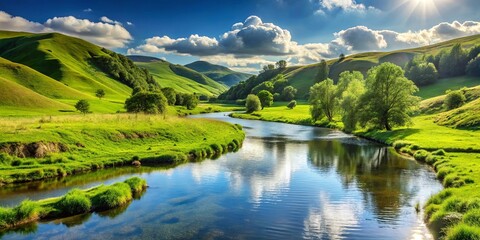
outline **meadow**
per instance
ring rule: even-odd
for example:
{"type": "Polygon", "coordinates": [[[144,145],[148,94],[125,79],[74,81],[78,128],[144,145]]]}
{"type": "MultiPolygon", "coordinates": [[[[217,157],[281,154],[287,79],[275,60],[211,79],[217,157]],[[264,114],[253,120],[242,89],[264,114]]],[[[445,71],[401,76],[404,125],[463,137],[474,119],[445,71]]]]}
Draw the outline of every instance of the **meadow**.
{"type": "Polygon", "coordinates": [[[0,117],[0,151],[0,183],[22,182],[69,175],[114,166],[130,165],[134,161],[139,161],[143,164],[175,164],[215,156],[228,151],[234,151],[240,146],[244,138],[244,134],[240,126],[213,120],[203,119],[189,119],[168,115],[120,114],[89,114],[85,115],[50,116],[46,117],[0,117]]]}

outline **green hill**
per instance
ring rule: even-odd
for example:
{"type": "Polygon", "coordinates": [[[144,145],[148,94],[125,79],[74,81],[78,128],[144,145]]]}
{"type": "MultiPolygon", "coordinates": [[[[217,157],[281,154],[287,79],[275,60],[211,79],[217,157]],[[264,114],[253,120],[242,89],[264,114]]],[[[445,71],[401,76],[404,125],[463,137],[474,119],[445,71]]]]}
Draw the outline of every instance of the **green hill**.
{"type": "Polygon", "coordinates": [[[204,61],[197,61],[184,66],[201,73],[218,82],[220,82],[228,86],[232,86],[236,84],[241,81],[245,80],[252,76],[251,74],[248,74],[234,71],[226,67],[219,65],[212,64],[208,62],[204,61]]]}
{"type": "Polygon", "coordinates": [[[136,60],[135,64],[148,70],[153,76],[156,81],[163,87],[170,87],[180,92],[189,93],[195,93],[209,96],[214,95],[218,95],[227,90],[226,86],[213,80],[206,76],[186,67],[179,65],[175,65],[166,61],[158,59],[145,57],[141,58],[135,56],[131,59],[136,60]]]}
{"type": "MultiPolygon", "coordinates": [[[[335,59],[327,61],[330,69],[329,77],[337,81],[340,73],[344,71],[359,71],[365,74],[370,68],[384,62],[392,62],[400,66],[405,66],[405,64],[415,56],[429,54],[438,54],[443,50],[450,49],[454,44],[461,43],[463,48],[470,48],[476,45],[480,45],[480,35],[473,35],[423,47],[386,52],[371,52],[355,54],[345,57],[343,60],[335,59]]],[[[288,81],[289,84],[297,89],[297,98],[303,99],[307,96],[309,89],[315,82],[315,75],[317,74],[319,63],[302,66],[293,66],[281,69],[270,70],[268,76],[263,73],[256,76],[254,81],[252,78],[246,81],[255,82],[255,84],[250,83],[233,86],[228,92],[220,96],[221,99],[233,100],[239,98],[245,98],[252,88],[265,81],[269,81],[278,74],[283,74],[288,81]]],[[[459,80],[458,84],[456,83],[450,83],[438,86],[437,91],[431,91],[424,96],[431,97],[431,93],[438,94],[442,94],[447,86],[466,84],[468,86],[473,86],[472,83],[475,84],[475,80],[460,78],[451,78],[454,80],[459,80]]]]}
{"type": "Polygon", "coordinates": [[[131,93],[133,87],[149,88],[151,86],[159,88],[158,84],[148,72],[138,67],[126,57],[80,39],[56,33],[35,34],[20,32],[0,31],[0,75],[3,79],[1,87],[8,84],[10,88],[18,88],[18,85],[31,91],[36,94],[29,93],[29,96],[43,97],[38,99],[42,104],[34,105],[21,103],[11,95],[4,96],[0,104],[6,106],[7,102],[11,109],[13,103],[19,103],[18,108],[31,108],[41,112],[41,108],[51,111],[52,102],[61,105],[61,109],[73,109],[73,105],[80,99],[86,99],[90,101],[92,109],[102,112],[115,112],[123,108],[124,101],[131,93]],[[100,101],[94,96],[97,89],[103,89],[106,93],[105,98],[100,101]],[[45,103],[45,98],[50,99],[49,104],[45,103]],[[5,99],[9,96],[13,99],[5,99]]]}

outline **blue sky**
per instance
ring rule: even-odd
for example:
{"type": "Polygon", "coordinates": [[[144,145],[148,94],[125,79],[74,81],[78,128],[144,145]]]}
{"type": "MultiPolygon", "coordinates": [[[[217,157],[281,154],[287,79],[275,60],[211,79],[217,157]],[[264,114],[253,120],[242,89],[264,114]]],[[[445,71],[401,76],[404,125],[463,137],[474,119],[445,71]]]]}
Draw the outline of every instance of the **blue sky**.
{"type": "Polygon", "coordinates": [[[480,33],[480,27],[478,10],[478,0],[326,0],[263,0],[251,1],[217,0],[189,1],[185,0],[167,1],[122,1],[22,0],[1,0],[0,7],[0,29],[18,31],[41,32],[55,31],[82,38],[125,54],[140,54],[165,58],[169,61],[182,64],[201,59],[249,72],[257,71],[261,65],[284,59],[291,64],[304,64],[317,62],[321,59],[335,57],[342,53],[348,54],[365,51],[385,51],[395,49],[420,46],[453,38],[480,33]]]}

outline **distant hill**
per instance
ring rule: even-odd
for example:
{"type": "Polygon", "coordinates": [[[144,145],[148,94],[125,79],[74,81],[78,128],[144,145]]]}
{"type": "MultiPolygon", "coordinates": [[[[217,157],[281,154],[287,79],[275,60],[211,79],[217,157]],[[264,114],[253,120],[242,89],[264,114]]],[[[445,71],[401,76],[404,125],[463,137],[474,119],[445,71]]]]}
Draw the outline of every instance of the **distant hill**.
{"type": "Polygon", "coordinates": [[[251,74],[243,73],[234,71],[224,66],[212,64],[208,62],[204,61],[197,61],[184,66],[204,74],[210,78],[219,82],[223,83],[228,86],[232,86],[236,84],[241,81],[245,80],[252,76],[251,74]]]}
{"type": "Polygon", "coordinates": [[[149,56],[135,55],[128,55],[126,56],[134,62],[149,62],[164,61],[164,60],[154,57],[149,56]]]}
{"type": "MultiPolygon", "coordinates": [[[[456,39],[428,46],[423,47],[386,52],[369,52],[356,54],[345,57],[343,60],[335,59],[327,61],[329,65],[330,69],[329,77],[337,81],[340,73],[344,71],[359,71],[365,74],[372,67],[384,62],[391,62],[403,67],[407,62],[417,55],[432,54],[437,54],[445,49],[449,49],[457,43],[461,43],[464,48],[470,48],[476,45],[480,45],[480,35],[475,35],[456,39]]],[[[260,74],[254,79],[250,79],[245,83],[240,85],[232,86],[227,93],[221,95],[220,98],[232,100],[238,98],[244,98],[250,93],[252,88],[263,82],[270,80],[279,74],[283,74],[289,84],[297,89],[297,98],[304,99],[306,98],[310,87],[315,84],[315,75],[317,75],[319,63],[302,66],[293,66],[282,69],[276,69],[260,74]]]]}
{"type": "Polygon", "coordinates": [[[128,56],[130,59],[135,60],[135,64],[148,70],[153,76],[156,81],[163,87],[170,87],[180,92],[189,93],[195,93],[209,96],[218,95],[228,89],[224,84],[217,82],[206,76],[189,68],[180,65],[176,65],[160,59],[155,60],[155,58],[139,56],[128,56]]]}

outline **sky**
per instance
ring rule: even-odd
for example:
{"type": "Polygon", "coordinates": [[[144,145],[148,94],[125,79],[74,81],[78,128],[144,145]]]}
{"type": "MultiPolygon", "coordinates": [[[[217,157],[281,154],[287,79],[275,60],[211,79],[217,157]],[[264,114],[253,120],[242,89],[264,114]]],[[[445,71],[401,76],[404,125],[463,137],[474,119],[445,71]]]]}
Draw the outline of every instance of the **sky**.
{"type": "Polygon", "coordinates": [[[258,71],[262,65],[273,63],[279,60],[286,60],[289,65],[307,64],[338,57],[340,53],[349,54],[368,51],[385,51],[422,46],[468,35],[480,34],[480,15],[477,10],[480,5],[479,0],[258,0],[177,0],[173,1],[161,0],[154,1],[138,0],[134,1],[84,0],[0,0],[0,30],[35,32],[57,32],[81,38],[96,44],[124,54],[146,55],[161,58],[177,64],[185,64],[198,60],[203,60],[227,66],[235,70],[253,73],[258,71]]]}

